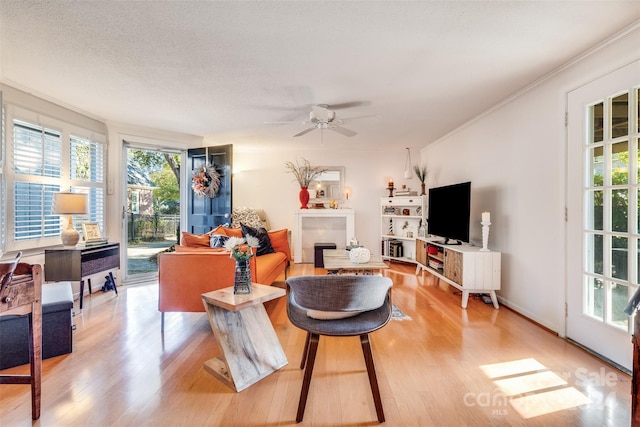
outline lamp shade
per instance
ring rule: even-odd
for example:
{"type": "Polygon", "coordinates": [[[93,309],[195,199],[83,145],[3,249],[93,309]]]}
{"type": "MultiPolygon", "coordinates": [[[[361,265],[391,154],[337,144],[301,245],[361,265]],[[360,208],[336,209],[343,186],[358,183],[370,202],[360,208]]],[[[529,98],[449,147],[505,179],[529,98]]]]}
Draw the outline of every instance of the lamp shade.
{"type": "Polygon", "coordinates": [[[86,194],[76,193],[54,193],[53,206],[52,214],[83,214],[87,212],[87,198],[86,194]]]}
{"type": "Polygon", "coordinates": [[[87,197],[85,194],[77,193],[54,193],[54,195],[52,210],[53,214],[69,215],[67,228],[62,230],[61,235],[61,239],[64,246],[75,246],[79,240],[79,233],[73,228],[72,214],[83,214],[87,212],[87,197]]]}

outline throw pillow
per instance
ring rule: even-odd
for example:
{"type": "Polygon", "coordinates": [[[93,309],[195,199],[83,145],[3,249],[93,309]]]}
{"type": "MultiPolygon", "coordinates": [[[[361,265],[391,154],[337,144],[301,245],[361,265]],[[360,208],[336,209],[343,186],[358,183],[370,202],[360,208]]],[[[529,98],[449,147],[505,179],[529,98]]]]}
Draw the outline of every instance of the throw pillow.
{"type": "Polygon", "coordinates": [[[242,228],[231,228],[225,227],[224,230],[224,234],[225,234],[230,237],[236,237],[241,238],[243,237],[243,233],[241,229],[242,228]]]}
{"type": "Polygon", "coordinates": [[[262,221],[256,211],[253,208],[242,207],[238,208],[234,208],[232,211],[232,215],[231,228],[240,228],[242,223],[250,227],[258,229],[258,228],[263,227],[262,221]]]}
{"type": "Polygon", "coordinates": [[[362,313],[364,311],[347,311],[343,312],[337,311],[329,311],[315,310],[307,309],[307,315],[308,317],[320,320],[333,320],[346,318],[353,317],[362,313]]]}
{"type": "Polygon", "coordinates": [[[275,252],[270,240],[267,230],[262,227],[258,229],[251,227],[241,223],[241,227],[243,236],[245,237],[248,235],[255,237],[259,240],[259,247],[257,248],[256,255],[259,256],[275,252]]]}
{"type": "Polygon", "coordinates": [[[225,233],[226,228],[224,226],[220,225],[219,224],[216,228],[208,232],[208,234],[215,234],[226,235],[226,231],[225,233]]]}
{"type": "Polygon", "coordinates": [[[287,260],[291,260],[291,254],[288,237],[288,229],[282,229],[280,230],[269,230],[268,233],[270,241],[273,247],[275,252],[280,252],[286,254],[287,260]]]}
{"type": "Polygon", "coordinates": [[[198,246],[210,247],[210,238],[209,234],[194,234],[186,232],[182,232],[182,236],[181,245],[189,247],[200,247],[198,246]]]}
{"type": "Polygon", "coordinates": [[[210,247],[214,248],[218,247],[219,248],[224,247],[224,245],[229,238],[229,237],[223,234],[211,234],[210,237],[210,247]]]}

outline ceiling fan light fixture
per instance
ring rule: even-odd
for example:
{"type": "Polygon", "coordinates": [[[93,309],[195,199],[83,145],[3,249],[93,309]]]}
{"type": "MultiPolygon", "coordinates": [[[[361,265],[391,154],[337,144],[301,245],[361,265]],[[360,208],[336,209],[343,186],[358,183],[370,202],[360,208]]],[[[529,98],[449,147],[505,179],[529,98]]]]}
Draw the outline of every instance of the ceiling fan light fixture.
{"type": "MultiPolygon", "coordinates": [[[[321,131],[328,129],[338,133],[344,136],[351,137],[357,135],[357,132],[347,128],[342,127],[346,120],[358,119],[368,117],[374,117],[373,115],[359,116],[343,119],[336,118],[336,113],[330,108],[328,104],[319,104],[312,106],[308,120],[301,122],[264,122],[271,124],[301,124],[311,126],[292,136],[299,137],[317,129],[321,131]]],[[[340,104],[340,108],[344,108],[361,105],[369,105],[359,101],[356,102],[340,104]]]]}
{"type": "Polygon", "coordinates": [[[410,148],[406,146],[407,153],[405,162],[404,177],[406,179],[412,179],[413,174],[412,173],[412,165],[411,161],[410,148]]]}

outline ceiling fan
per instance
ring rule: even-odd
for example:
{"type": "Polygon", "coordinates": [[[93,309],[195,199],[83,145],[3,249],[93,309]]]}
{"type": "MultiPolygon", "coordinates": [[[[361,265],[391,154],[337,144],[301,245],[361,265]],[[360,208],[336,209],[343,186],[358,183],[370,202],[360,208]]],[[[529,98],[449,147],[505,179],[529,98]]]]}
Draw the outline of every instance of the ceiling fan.
{"type": "MultiPolygon", "coordinates": [[[[311,126],[293,135],[293,137],[298,137],[304,135],[317,129],[323,130],[326,129],[336,132],[348,137],[352,137],[358,133],[342,126],[346,121],[356,119],[374,116],[360,116],[342,119],[336,118],[335,112],[326,104],[318,104],[313,106],[309,114],[309,119],[302,122],[265,122],[272,124],[303,124],[311,126]]],[[[350,104],[341,104],[333,108],[344,108],[347,106],[352,106],[350,104]]]]}

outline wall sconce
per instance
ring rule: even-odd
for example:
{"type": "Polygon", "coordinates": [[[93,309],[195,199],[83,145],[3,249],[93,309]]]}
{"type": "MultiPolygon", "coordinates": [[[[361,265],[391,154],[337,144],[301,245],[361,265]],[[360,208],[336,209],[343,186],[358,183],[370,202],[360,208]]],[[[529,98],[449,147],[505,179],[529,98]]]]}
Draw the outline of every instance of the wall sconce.
{"type": "Polygon", "coordinates": [[[74,228],[72,214],[85,214],[87,211],[87,198],[86,194],[65,192],[60,193],[54,193],[53,205],[53,209],[52,213],[58,215],[69,215],[68,223],[66,229],[62,230],[61,235],[61,239],[64,246],[75,246],[79,240],[79,234],[74,228]]]}
{"type": "Polygon", "coordinates": [[[406,146],[407,154],[405,164],[404,174],[404,178],[407,179],[412,179],[413,174],[412,171],[412,166],[410,152],[410,148],[406,146]]]}

